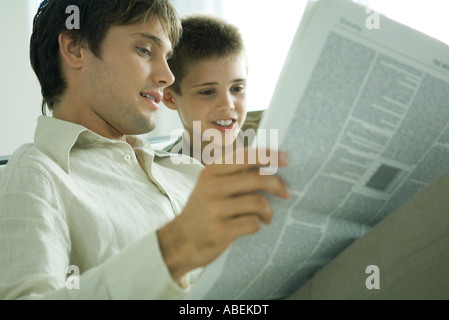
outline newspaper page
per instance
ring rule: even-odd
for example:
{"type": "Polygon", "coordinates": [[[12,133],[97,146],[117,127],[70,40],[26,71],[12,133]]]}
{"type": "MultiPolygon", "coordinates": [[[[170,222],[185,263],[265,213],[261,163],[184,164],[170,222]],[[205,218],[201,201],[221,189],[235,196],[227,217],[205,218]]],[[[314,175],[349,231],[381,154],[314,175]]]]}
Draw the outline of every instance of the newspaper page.
{"type": "Polygon", "coordinates": [[[278,129],[280,149],[288,152],[291,160],[288,168],[279,169],[278,173],[290,186],[294,197],[287,201],[268,196],[275,213],[272,224],[256,234],[238,239],[222,256],[205,268],[187,299],[282,299],[293,293],[315,273],[376,224],[436,178],[449,170],[449,47],[444,44],[350,1],[340,0],[320,0],[307,7],[292,45],[270,105],[261,123],[258,135],[265,130],[278,129]]]}

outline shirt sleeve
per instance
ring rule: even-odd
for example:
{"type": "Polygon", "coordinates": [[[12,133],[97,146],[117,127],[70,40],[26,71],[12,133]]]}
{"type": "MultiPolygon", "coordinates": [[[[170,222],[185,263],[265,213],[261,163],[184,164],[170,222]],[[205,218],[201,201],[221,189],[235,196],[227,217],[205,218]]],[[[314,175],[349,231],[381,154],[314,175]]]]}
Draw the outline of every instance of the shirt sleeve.
{"type": "Polygon", "coordinates": [[[69,289],[65,288],[55,291],[43,296],[32,296],[28,298],[48,299],[55,300],[59,299],[70,300],[80,299],[87,300],[100,300],[104,299],[121,300],[155,300],[182,299],[187,293],[190,288],[182,289],[173,281],[163,260],[159,248],[156,232],[152,232],[140,240],[130,245],[97,267],[88,270],[79,277],[79,289],[69,289]]]}
{"type": "Polygon", "coordinates": [[[120,253],[113,257],[104,265],[106,282],[112,299],[180,299],[187,293],[189,288],[188,283],[185,289],[180,288],[173,280],[166,266],[161,253],[156,232],[153,232],[141,240],[131,245],[120,253]]]}
{"type": "Polygon", "coordinates": [[[17,170],[11,169],[3,174],[0,192],[0,270],[0,299],[16,299],[28,296],[42,295],[57,289],[64,285],[65,272],[69,262],[70,243],[67,225],[63,216],[61,208],[54,193],[54,186],[46,176],[34,168],[26,167],[17,170]]]}
{"type": "Polygon", "coordinates": [[[63,205],[55,191],[57,187],[50,177],[35,168],[21,168],[20,174],[8,175],[0,190],[0,271],[0,298],[9,300],[16,299],[166,299],[181,299],[189,288],[180,288],[173,280],[164,262],[160,250],[156,231],[150,233],[134,243],[129,245],[103,263],[82,273],[79,278],[79,287],[66,287],[67,269],[70,263],[70,255],[71,247],[69,227],[65,218],[63,205]]]}

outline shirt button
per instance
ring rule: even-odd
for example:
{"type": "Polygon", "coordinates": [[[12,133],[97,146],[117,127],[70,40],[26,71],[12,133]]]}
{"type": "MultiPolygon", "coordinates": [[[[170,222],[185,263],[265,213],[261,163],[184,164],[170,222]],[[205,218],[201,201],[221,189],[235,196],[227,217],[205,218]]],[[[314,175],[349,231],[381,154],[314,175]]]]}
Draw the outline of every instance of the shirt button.
{"type": "Polygon", "coordinates": [[[129,154],[126,154],[124,157],[125,160],[128,161],[132,158],[131,157],[129,154]]]}

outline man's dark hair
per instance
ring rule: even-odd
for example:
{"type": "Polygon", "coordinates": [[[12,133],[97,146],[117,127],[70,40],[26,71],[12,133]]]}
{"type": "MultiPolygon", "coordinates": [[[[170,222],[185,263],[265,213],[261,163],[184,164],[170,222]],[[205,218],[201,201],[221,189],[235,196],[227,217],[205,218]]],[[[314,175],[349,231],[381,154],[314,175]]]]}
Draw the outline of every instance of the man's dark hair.
{"type": "Polygon", "coordinates": [[[182,32],[179,16],[169,0],[44,0],[40,5],[33,21],[33,30],[30,41],[30,55],[31,65],[40,83],[43,98],[42,113],[46,115],[46,106],[51,111],[59,96],[65,91],[66,83],[62,72],[58,38],[60,33],[66,32],[78,43],[83,43],[96,57],[101,58],[100,46],[111,26],[126,25],[145,21],[147,18],[158,17],[174,48],[182,32]],[[67,29],[66,22],[70,15],[66,13],[66,9],[73,5],[79,8],[80,29],[67,29]]]}
{"type": "Polygon", "coordinates": [[[180,83],[186,74],[188,66],[192,63],[202,60],[213,58],[234,58],[238,57],[245,52],[245,48],[243,39],[237,27],[216,16],[204,14],[193,14],[182,19],[182,37],[175,48],[172,56],[168,63],[171,70],[175,78],[175,82],[170,86],[176,94],[181,94],[181,88],[180,83]]]}

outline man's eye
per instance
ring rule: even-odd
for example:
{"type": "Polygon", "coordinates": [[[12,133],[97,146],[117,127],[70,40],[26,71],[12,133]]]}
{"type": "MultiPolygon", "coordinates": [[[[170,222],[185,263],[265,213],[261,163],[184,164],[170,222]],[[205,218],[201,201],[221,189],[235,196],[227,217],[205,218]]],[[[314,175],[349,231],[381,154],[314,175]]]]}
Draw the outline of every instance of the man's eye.
{"type": "Polygon", "coordinates": [[[151,52],[147,49],[140,47],[136,47],[139,52],[143,55],[149,55],[150,53],[151,52]]]}

